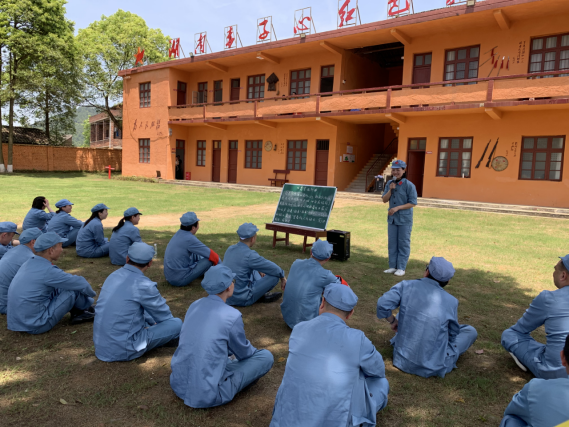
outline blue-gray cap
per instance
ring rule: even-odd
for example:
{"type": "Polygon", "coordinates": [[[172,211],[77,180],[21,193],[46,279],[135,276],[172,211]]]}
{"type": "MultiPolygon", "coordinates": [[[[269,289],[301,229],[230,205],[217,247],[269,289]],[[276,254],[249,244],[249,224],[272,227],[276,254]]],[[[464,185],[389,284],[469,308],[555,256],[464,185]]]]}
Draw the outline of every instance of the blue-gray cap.
{"type": "Polygon", "coordinates": [[[96,205],[91,209],[91,211],[92,213],[104,210],[106,209],[109,210],[110,208],[105,205],[106,204],[100,203],[96,205]]]}
{"type": "Polygon", "coordinates": [[[31,228],[23,231],[20,235],[19,240],[21,244],[25,244],[29,243],[33,240],[37,240],[43,233],[39,228],[31,228]]]}
{"type": "Polygon", "coordinates": [[[564,257],[559,257],[561,260],[566,269],[569,270],[569,254],[564,257]]]}
{"type": "Polygon", "coordinates": [[[407,164],[404,161],[400,160],[396,160],[392,162],[391,168],[394,169],[398,168],[405,169],[407,168],[407,164]]]}
{"type": "Polygon", "coordinates": [[[238,227],[237,233],[241,240],[246,239],[253,237],[259,230],[254,224],[250,223],[245,223],[238,227]]]}
{"type": "Polygon", "coordinates": [[[333,245],[326,241],[318,239],[312,246],[312,256],[319,260],[325,260],[331,257],[333,250],[333,245]]]}
{"type": "Polygon", "coordinates": [[[135,242],[128,248],[128,256],[130,260],[136,263],[141,264],[146,264],[152,260],[155,254],[155,248],[143,242],[135,242]]]}
{"type": "Polygon", "coordinates": [[[452,263],[441,257],[432,257],[432,258],[428,266],[429,274],[435,279],[441,282],[446,282],[450,280],[455,274],[455,270],[452,263]]]}
{"type": "Polygon", "coordinates": [[[337,283],[333,283],[328,285],[327,285],[324,291],[324,297],[327,302],[334,307],[340,310],[349,312],[355,307],[358,301],[358,298],[349,286],[337,283]]]}
{"type": "Polygon", "coordinates": [[[21,234],[17,232],[17,224],[16,224],[12,222],[5,221],[7,222],[0,222],[0,233],[12,233],[21,234]]]}
{"type": "Polygon", "coordinates": [[[72,203],[67,199],[62,199],[57,202],[56,202],[55,206],[60,209],[60,208],[71,205],[75,205],[72,203]]]}
{"type": "Polygon", "coordinates": [[[137,208],[133,207],[131,207],[124,211],[124,217],[128,217],[133,216],[138,214],[142,215],[137,208]]]}
{"type": "Polygon", "coordinates": [[[60,237],[57,233],[53,232],[48,232],[43,234],[37,238],[35,243],[34,248],[36,252],[41,252],[46,250],[60,243],[65,243],[68,239],[60,237]]]}
{"type": "Polygon", "coordinates": [[[185,226],[189,226],[194,224],[199,221],[199,220],[194,212],[185,212],[180,219],[182,225],[185,226]]]}
{"type": "Polygon", "coordinates": [[[224,291],[230,287],[236,275],[230,268],[222,264],[217,265],[209,268],[205,274],[201,284],[205,291],[210,295],[215,295],[224,291]]]}

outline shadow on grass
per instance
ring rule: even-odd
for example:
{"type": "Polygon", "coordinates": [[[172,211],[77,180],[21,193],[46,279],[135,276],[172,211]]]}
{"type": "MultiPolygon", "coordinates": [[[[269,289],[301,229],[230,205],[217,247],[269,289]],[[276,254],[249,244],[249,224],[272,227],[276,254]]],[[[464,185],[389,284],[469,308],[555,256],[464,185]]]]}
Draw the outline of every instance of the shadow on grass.
{"type": "MultiPolygon", "coordinates": [[[[169,385],[170,361],[175,349],[157,349],[134,361],[121,363],[104,363],[95,359],[92,338],[92,324],[70,326],[66,317],[49,333],[37,336],[6,331],[6,316],[0,317],[0,364],[1,368],[0,411],[4,425],[139,425],[142,421],[155,425],[244,426],[268,426],[274,401],[285,368],[290,330],[282,320],[278,303],[241,308],[247,336],[255,347],[269,349],[275,356],[274,368],[255,385],[227,405],[207,410],[195,410],[187,407],[172,392],[169,385]]],[[[530,291],[522,289],[512,276],[474,269],[462,269],[456,264],[457,273],[446,289],[460,300],[459,321],[473,325],[478,330],[479,338],[472,348],[458,360],[458,368],[442,379],[436,378],[425,379],[403,373],[392,366],[391,331],[386,323],[375,318],[376,299],[400,280],[382,273],[388,261],[365,247],[353,245],[351,258],[345,262],[332,261],[324,266],[345,278],[359,297],[359,302],[349,326],[363,330],[384,357],[391,389],[389,406],[379,414],[379,423],[385,425],[459,425],[472,426],[487,422],[497,424],[510,398],[532,377],[519,371],[500,345],[500,333],[515,322],[532,299],[530,291]],[[481,356],[473,352],[479,349],[485,350],[481,356]]],[[[175,316],[183,318],[189,305],[206,294],[196,281],[186,288],[171,287],[164,278],[162,259],[168,242],[176,230],[176,226],[156,230],[140,229],[144,242],[158,244],[158,259],[146,274],[155,281],[175,316]]],[[[108,275],[120,267],[110,265],[109,259],[83,259],[76,256],[74,248],[69,248],[57,265],[70,273],[84,276],[97,292],[108,275]]],[[[261,234],[254,249],[283,268],[287,274],[294,259],[307,258],[296,238],[288,248],[282,244],[273,249],[271,237],[261,234]]],[[[238,242],[235,233],[206,233],[197,235],[203,242],[222,256],[228,246],[238,242]]],[[[405,279],[421,278],[428,260],[411,259],[405,279]]]]}

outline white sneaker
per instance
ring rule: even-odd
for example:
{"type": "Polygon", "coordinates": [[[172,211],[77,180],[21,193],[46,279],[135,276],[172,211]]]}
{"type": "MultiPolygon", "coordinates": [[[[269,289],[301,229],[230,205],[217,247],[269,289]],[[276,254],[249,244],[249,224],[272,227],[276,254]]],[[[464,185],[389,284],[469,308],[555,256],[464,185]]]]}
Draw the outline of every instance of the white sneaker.
{"type": "Polygon", "coordinates": [[[394,268],[390,268],[386,270],[383,272],[387,274],[392,274],[396,272],[397,270],[394,268]]]}
{"type": "Polygon", "coordinates": [[[397,269],[394,274],[396,276],[404,276],[405,274],[405,270],[397,269]]]}
{"type": "Polygon", "coordinates": [[[509,352],[509,353],[514,360],[517,365],[522,371],[527,372],[527,367],[524,366],[513,353],[509,352]]]}

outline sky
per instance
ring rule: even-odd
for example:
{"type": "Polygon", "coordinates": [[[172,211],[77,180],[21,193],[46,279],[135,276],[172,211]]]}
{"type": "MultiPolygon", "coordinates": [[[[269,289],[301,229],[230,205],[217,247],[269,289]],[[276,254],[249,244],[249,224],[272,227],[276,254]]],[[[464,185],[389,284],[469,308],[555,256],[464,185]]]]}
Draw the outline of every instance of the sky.
{"type": "MultiPolygon", "coordinates": [[[[194,34],[206,31],[212,52],[223,51],[224,27],[238,24],[238,31],[242,44],[246,46],[255,44],[257,18],[271,16],[277,39],[281,40],[293,37],[294,13],[296,9],[311,7],[314,26],[317,32],[321,32],[336,29],[337,24],[336,15],[338,8],[338,0],[292,0],[275,2],[264,0],[219,0],[215,1],[177,0],[69,0],[66,6],[68,19],[74,21],[77,29],[85,28],[92,22],[100,19],[102,15],[108,16],[120,9],[134,13],[142,17],[150,28],[160,28],[164,34],[174,38],[180,38],[181,45],[186,55],[193,49],[194,34]]],[[[387,19],[387,0],[359,0],[359,9],[362,23],[368,23],[387,19]]],[[[418,12],[446,7],[446,0],[414,0],[414,11],[418,12]]],[[[351,0],[350,8],[357,1],[351,0]]]]}

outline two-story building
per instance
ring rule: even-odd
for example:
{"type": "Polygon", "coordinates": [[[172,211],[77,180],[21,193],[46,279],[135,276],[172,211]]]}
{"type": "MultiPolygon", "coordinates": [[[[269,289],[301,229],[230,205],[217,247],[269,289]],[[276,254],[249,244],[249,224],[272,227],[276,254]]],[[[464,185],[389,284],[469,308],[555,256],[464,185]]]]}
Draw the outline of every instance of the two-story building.
{"type": "Polygon", "coordinates": [[[185,179],[267,185],[275,169],[288,169],[291,183],[333,185],[344,191],[359,173],[370,168],[370,159],[386,162],[395,156],[408,162],[408,177],[425,197],[504,203],[569,207],[569,174],[564,172],[569,118],[569,0],[487,0],[471,6],[460,5],[347,28],[145,66],[124,71],[123,146],[123,174],[174,178],[177,155],[185,179]]]}

